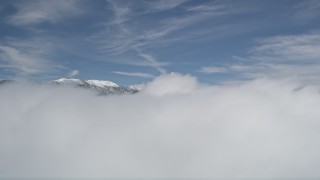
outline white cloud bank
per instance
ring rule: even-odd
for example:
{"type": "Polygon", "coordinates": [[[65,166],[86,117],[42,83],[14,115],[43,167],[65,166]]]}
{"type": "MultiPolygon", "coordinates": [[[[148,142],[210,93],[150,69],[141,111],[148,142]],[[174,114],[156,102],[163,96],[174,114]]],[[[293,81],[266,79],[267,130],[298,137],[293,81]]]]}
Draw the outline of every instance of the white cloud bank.
{"type": "Polygon", "coordinates": [[[6,178],[10,177],[51,178],[67,177],[96,178],[102,177],[109,178],[255,178],[320,178],[320,130],[320,95],[318,86],[306,86],[302,88],[294,82],[262,79],[235,85],[206,86],[199,84],[194,77],[176,74],[160,76],[146,86],[142,92],[134,95],[98,97],[85,90],[78,89],[25,84],[0,86],[0,177],[6,178]]]}

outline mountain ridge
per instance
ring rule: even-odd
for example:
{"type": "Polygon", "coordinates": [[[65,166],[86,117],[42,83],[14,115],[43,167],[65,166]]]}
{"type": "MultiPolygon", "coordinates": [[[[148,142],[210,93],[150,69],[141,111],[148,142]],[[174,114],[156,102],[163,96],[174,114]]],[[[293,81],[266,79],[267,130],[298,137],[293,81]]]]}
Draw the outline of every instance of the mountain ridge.
{"type": "MultiPolygon", "coordinates": [[[[98,94],[99,95],[115,95],[130,94],[134,94],[140,91],[136,88],[132,86],[126,87],[121,86],[111,81],[101,80],[83,80],[77,79],[59,78],[61,79],[52,80],[45,83],[50,84],[61,86],[70,86],[74,87],[83,88],[90,90],[92,90],[98,94]]],[[[0,85],[4,85],[10,83],[16,83],[19,81],[11,80],[0,80],[0,85]]]]}

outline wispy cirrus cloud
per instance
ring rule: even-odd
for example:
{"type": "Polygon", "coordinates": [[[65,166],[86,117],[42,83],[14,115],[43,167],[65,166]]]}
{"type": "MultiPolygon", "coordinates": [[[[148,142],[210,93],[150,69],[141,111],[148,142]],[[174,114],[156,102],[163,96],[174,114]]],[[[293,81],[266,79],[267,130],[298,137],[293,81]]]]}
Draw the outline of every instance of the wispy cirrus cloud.
{"type": "Polygon", "coordinates": [[[225,67],[209,66],[205,66],[207,67],[201,67],[201,68],[198,72],[206,73],[207,74],[222,73],[228,72],[229,70],[225,67]]]}
{"type": "MultiPolygon", "coordinates": [[[[215,20],[242,12],[242,9],[224,5],[224,2],[206,3],[197,3],[194,5],[188,1],[183,0],[167,1],[139,1],[139,5],[130,3],[124,3],[120,1],[107,0],[108,7],[107,10],[111,10],[113,14],[113,19],[107,20],[102,30],[91,36],[90,41],[96,43],[100,51],[107,54],[115,57],[119,55],[128,54],[132,55],[133,53],[144,61],[147,66],[156,70],[162,74],[166,72],[162,64],[169,64],[158,59],[156,54],[153,53],[152,49],[168,46],[181,42],[185,42],[193,38],[199,40],[201,36],[206,37],[210,31],[214,32],[216,27],[212,26],[212,30],[208,29],[205,31],[194,28],[194,25],[203,23],[207,21],[212,24],[215,20]],[[165,15],[173,10],[175,14],[165,15]],[[157,15],[161,12],[161,16],[157,15]]],[[[135,62],[131,62],[128,64],[142,64],[135,62]]],[[[135,61],[133,57],[131,61],[135,61]]]]}
{"type": "Polygon", "coordinates": [[[77,76],[79,76],[80,72],[79,70],[73,70],[69,72],[66,77],[69,78],[73,78],[77,76]]]}
{"type": "Polygon", "coordinates": [[[153,56],[149,54],[144,53],[140,51],[138,51],[138,55],[145,59],[148,65],[149,66],[155,69],[162,74],[165,74],[166,72],[166,71],[163,67],[167,64],[164,64],[160,62],[153,56]]]}
{"type": "Polygon", "coordinates": [[[0,46],[0,55],[1,61],[0,67],[5,68],[11,69],[14,71],[19,71],[19,73],[24,74],[33,74],[47,71],[49,70],[51,66],[49,64],[38,57],[25,53],[21,52],[21,51],[15,48],[7,46],[0,46]]]}
{"type": "Polygon", "coordinates": [[[313,20],[320,17],[320,1],[316,0],[303,0],[293,6],[294,12],[295,10],[294,17],[295,19],[299,21],[299,23],[306,23],[306,20],[313,20]]]}
{"type": "Polygon", "coordinates": [[[151,21],[147,16],[153,16],[155,12],[150,10],[156,8],[157,4],[168,3],[168,8],[157,8],[162,11],[169,10],[174,7],[177,8],[185,1],[178,1],[174,3],[176,1],[153,1],[141,2],[141,6],[146,8],[138,11],[128,3],[125,4],[118,1],[108,0],[109,3],[114,14],[114,19],[107,23],[105,27],[106,33],[100,32],[93,36],[94,40],[98,40],[100,47],[108,53],[121,53],[138,48],[147,48],[156,44],[160,44],[164,41],[168,43],[168,39],[177,39],[182,42],[184,38],[176,38],[169,36],[176,32],[182,30],[195,24],[209,20],[213,20],[225,16],[238,13],[243,10],[236,11],[238,10],[228,8],[220,3],[212,3],[195,6],[188,5],[182,7],[177,11],[177,15],[157,17],[157,22],[151,21]],[[139,23],[140,19],[146,19],[144,23],[139,23]],[[149,5],[153,3],[153,7],[149,5]],[[111,26],[112,24],[117,26],[111,26]]]}
{"type": "Polygon", "coordinates": [[[320,64],[299,64],[277,63],[257,63],[255,64],[240,64],[232,65],[229,72],[232,73],[237,74],[237,76],[241,75],[243,79],[247,80],[254,79],[262,78],[279,79],[293,79],[300,82],[302,84],[319,84],[320,78],[319,79],[320,71],[320,64]]]}
{"type": "Polygon", "coordinates": [[[154,78],[155,76],[151,74],[138,72],[128,72],[116,71],[111,72],[118,75],[127,76],[133,77],[146,78],[154,78]]]}
{"type": "Polygon", "coordinates": [[[131,13],[132,13],[130,8],[126,5],[121,5],[115,1],[111,0],[107,0],[107,2],[110,6],[111,4],[111,8],[114,14],[114,18],[112,22],[111,20],[111,24],[113,23],[117,25],[119,25],[126,21],[127,20],[131,19],[130,18],[131,13]]]}
{"type": "Polygon", "coordinates": [[[75,0],[61,1],[62,0],[54,1],[30,0],[32,1],[18,1],[11,3],[17,11],[11,15],[7,18],[7,22],[14,25],[21,26],[29,25],[33,25],[44,22],[55,23],[66,18],[76,15],[80,14],[84,11],[80,6],[79,0],[75,0]]]}
{"type": "Polygon", "coordinates": [[[8,70],[13,72],[19,76],[25,76],[34,74],[51,72],[58,68],[61,68],[62,66],[56,64],[50,60],[49,55],[53,49],[52,45],[43,39],[31,39],[21,40],[9,38],[5,43],[0,43],[0,67],[4,69],[8,69],[8,70]]]}
{"type": "Polygon", "coordinates": [[[301,35],[295,35],[279,36],[262,39],[257,41],[257,45],[250,50],[250,54],[254,57],[260,59],[267,59],[277,61],[301,61],[305,62],[312,61],[320,61],[320,34],[303,34],[301,35]]]}
{"type": "Polygon", "coordinates": [[[84,14],[88,8],[83,5],[88,1],[71,0],[69,1],[47,1],[37,0],[17,1],[13,0],[2,4],[5,8],[5,10],[11,9],[12,11],[4,14],[3,21],[4,25],[11,29],[23,32],[20,36],[16,36],[8,31],[3,32],[9,34],[3,38],[1,44],[0,56],[1,68],[6,70],[18,76],[29,76],[40,75],[44,77],[51,73],[55,73],[58,69],[62,68],[61,61],[56,58],[58,56],[57,51],[67,51],[71,49],[67,44],[65,38],[61,38],[58,34],[62,35],[55,28],[51,28],[47,26],[58,27],[57,23],[68,20],[72,17],[84,14]]]}
{"type": "Polygon", "coordinates": [[[303,79],[303,81],[313,81],[315,76],[320,75],[320,33],[309,33],[307,34],[290,35],[282,36],[278,36],[266,38],[257,41],[257,44],[249,50],[249,56],[248,60],[250,61],[251,65],[248,66],[248,71],[244,72],[253,76],[264,76],[277,78],[286,77],[296,78],[303,79]]]}
{"type": "Polygon", "coordinates": [[[147,13],[154,12],[169,10],[176,7],[180,6],[182,4],[188,0],[163,0],[151,1],[145,0],[143,3],[148,7],[146,11],[147,13]]]}
{"type": "Polygon", "coordinates": [[[233,63],[222,65],[218,67],[214,66],[202,67],[197,71],[208,74],[218,73],[222,72],[236,75],[245,79],[252,79],[265,77],[272,78],[296,78],[309,83],[318,81],[320,79],[315,77],[320,75],[320,33],[308,33],[305,34],[277,36],[259,39],[260,40],[255,41],[255,45],[249,48],[247,56],[243,57],[234,57],[237,61],[233,63]]]}

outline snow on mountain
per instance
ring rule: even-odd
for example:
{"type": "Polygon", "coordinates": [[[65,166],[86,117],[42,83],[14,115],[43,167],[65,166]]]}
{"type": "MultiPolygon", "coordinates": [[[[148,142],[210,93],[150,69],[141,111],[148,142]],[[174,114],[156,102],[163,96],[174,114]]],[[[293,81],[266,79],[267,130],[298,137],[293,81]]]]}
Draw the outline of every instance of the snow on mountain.
{"type": "Polygon", "coordinates": [[[78,85],[83,84],[83,81],[82,81],[78,79],[73,79],[61,78],[59,79],[51,81],[54,83],[68,85],[78,85]]]}
{"type": "Polygon", "coordinates": [[[106,87],[118,87],[120,86],[115,83],[110,81],[94,80],[86,80],[85,82],[89,84],[90,85],[96,86],[99,87],[103,87],[101,88],[106,87]]]}
{"type": "MultiPolygon", "coordinates": [[[[48,83],[53,85],[64,86],[70,86],[74,87],[87,89],[92,91],[99,95],[108,95],[133,94],[139,92],[139,89],[136,88],[132,86],[126,87],[120,86],[114,82],[101,80],[84,80],[76,79],[60,78],[60,79],[49,81],[48,83]]],[[[0,80],[0,85],[4,85],[8,83],[19,83],[18,81],[10,80],[0,80]]]]}
{"type": "Polygon", "coordinates": [[[61,85],[66,85],[89,89],[94,91],[100,95],[119,94],[133,94],[138,92],[139,90],[135,88],[128,87],[124,87],[120,86],[115,83],[110,81],[96,80],[86,80],[72,79],[63,78],[51,81],[49,83],[61,85]]]}
{"type": "Polygon", "coordinates": [[[142,90],[137,87],[133,85],[129,85],[128,88],[129,89],[140,91],[140,90],[142,90]]]}

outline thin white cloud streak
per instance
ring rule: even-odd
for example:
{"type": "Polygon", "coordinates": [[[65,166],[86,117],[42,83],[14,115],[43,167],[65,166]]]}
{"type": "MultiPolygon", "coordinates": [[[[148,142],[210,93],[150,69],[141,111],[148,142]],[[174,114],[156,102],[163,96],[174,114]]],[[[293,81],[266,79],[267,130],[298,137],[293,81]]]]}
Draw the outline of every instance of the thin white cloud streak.
{"type": "MultiPolygon", "coordinates": [[[[137,16],[141,12],[135,12],[131,10],[128,4],[115,3],[114,1],[108,1],[112,6],[113,10],[115,13],[115,19],[111,22],[117,22],[116,24],[120,27],[121,31],[117,31],[115,36],[110,36],[110,32],[108,30],[108,34],[103,33],[99,33],[92,39],[102,41],[101,43],[106,45],[104,47],[107,52],[113,53],[125,52],[133,49],[140,48],[145,48],[161,42],[163,41],[167,41],[167,38],[173,38],[167,36],[179,30],[183,29],[187,27],[206,20],[211,20],[215,18],[221,18],[221,16],[226,16],[231,14],[235,14],[241,12],[234,9],[228,9],[218,3],[206,4],[207,7],[212,9],[210,11],[206,10],[207,11],[193,10],[196,12],[189,13],[185,16],[179,17],[180,16],[175,17],[165,18],[159,20],[158,25],[154,25],[148,28],[142,27],[138,27],[126,24],[129,21],[134,21],[137,16]]],[[[108,22],[105,28],[111,30],[108,22]]],[[[154,12],[149,12],[148,8],[146,11],[150,13],[154,12]]],[[[148,16],[148,13],[144,15],[144,16],[148,16]]],[[[189,11],[188,8],[185,10],[189,11]]]]}
{"type": "Polygon", "coordinates": [[[269,76],[273,78],[284,77],[290,77],[290,75],[292,79],[300,80],[301,84],[314,84],[318,85],[320,81],[319,74],[320,76],[320,64],[312,64],[314,65],[307,64],[303,65],[291,64],[280,64],[278,65],[274,64],[270,64],[269,67],[271,72],[269,76]]]}
{"type": "Polygon", "coordinates": [[[207,67],[201,67],[200,70],[197,71],[200,72],[208,74],[223,73],[230,71],[228,69],[224,67],[209,66],[207,67]]]}
{"type": "Polygon", "coordinates": [[[290,60],[307,61],[313,60],[320,61],[320,34],[300,34],[302,35],[297,35],[279,36],[268,38],[258,41],[257,45],[250,50],[250,52],[252,55],[262,59],[265,58],[272,59],[276,61],[292,61],[290,60]]]}
{"type": "Polygon", "coordinates": [[[263,76],[273,77],[277,76],[281,78],[285,77],[300,78],[305,81],[310,77],[310,81],[314,79],[315,76],[320,75],[319,65],[320,59],[320,34],[301,34],[299,35],[292,35],[271,37],[258,41],[258,44],[250,50],[250,55],[249,59],[251,62],[258,61],[255,65],[252,62],[250,66],[256,66],[252,68],[260,69],[260,71],[256,71],[258,76],[265,75],[263,76]]]}
{"type": "Polygon", "coordinates": [[[18,40],[13,38],[9,38],[0,45],[0,67],[8,69],[13,72],[18,76],[22,76],[29,75],[52,72],[63,67],[54,63],[49,57],[54,49],[53,45],[47,41],[47,39],[36,38],[32,39],[18,40]]]}
{"type": "Polygon", "coordinates": [[[129,7],[127,6],[121,6],[115,2],[117,2],[118,1],[108,0],[107,1],[112,7],[112,9],[114,13],[114,21],[111,23],[115,23],[116,25],[120,25],[124,22],[130,19],[129,16],[130,18],[131,11],[129,7]]]}
{"type": "MultiPolygon", "coordinates": [[[[192,33],[187,33],[177,34],[174,36],[180,36],[180,38],[175,38],[170,35],[176,32],[185,30],[188,32],[187,28],[194,26],[198,23],[206,22],[213,24],[216,20],[220,20],[237,14],[247,13],[253,10],[245,8],[236,3],[218,1],[213,3],[206,3],[196,6],[184,6],[182,7],[185,11],[183,16],[174,16],[169,18],[165,18],[159,22],[160,26],[150,30],[145,31],[145,35],[142,37],[146,37],[150,40],[149,44],[143,44],[149,46],[150,45],[159,43],[160,45],[163,41],[170,42],[170,39],[176,39],[176,41],[171,41],[171,43],[175,43],[180,41],[183,42],[187,39],[191,39],[190,34],[197,34],[197,39],[201,34],[205,37],[207,37],[207,33],[203,33],[203,30],[192,30],[192,33]]],[[[212,31],[216,32],[217,26],[210,26],[206,31],[212,31]]],[[[224,31],[224,33],[219,33],[222,35],[227,31],[224,31]]],[[[221,23],[219,26],[223,26],[221,23]]]]}
{"type": "Polygon", "coordinates": [[[2,46],[0,54],[0,68],[8,70],[12,72],[17,76],[24,78],[33,76],[32,79],[36,79],[35,75],[41,74],[44,77],[48,77],[48,74],[56,72],[58,69],[65,68],[57,63],[59,61],[53,62],[57,59],[52,58],[55,56],[54,51],[60,50],[61,51],[69,51],[66,49],[70,49],[63,39],[55,36],[55,30],[48,29],[45,27],[38,28],[38,25],[42,23],[57,23],[66,20],[70,20],[71,17],[77,16],[82,14],[88,9],[83,7],[86,1],[73,0],[67,1],[60,0],[56,1],[28,0],[26,1],[16,1],[14,0],[7,3],[6,7],[13,8],[13,12],[4,17],[5,22],[10,24],[28,29],[31,33],[29,38],[17,38],[7,37],[0,45],[2,46]]]}
{"type": "Polygon", "coordinates": [[[5,68],[12,69],[12,70],[25,75],[30,74],[34,74],[49,71],[52,66],[47,62],[44,61],[38,57],[33,56],[22,52],[15,48],[10,47],[6,46],[0,46],[0,63],[1,61],[0,67],[5,68]]]}
{"type": "Polygon", "coordinates": [[[225,7],[225,6],[220,4],[216,5],[209,6],[207,5],[202,5],[204,4],[196,6],[185,8],[189,11],[196,11],[205,12],[209,11],[210,12],[224,9],[225,7]]]}
{"type": "MultiPolygon", "coordinates": [[[[320,37],[319,33],[311,33],[305,34],[277,36],[257,40],[255,45],[249,48],[248,53],[246,57],[233,57],[238,61],[235,63],[225,64],[220,66],[225,69],[225,73],[233,74],[245,80],[259,78],[291,78],[310,83],[312,82],[318,85],[318,78],[314,78],[320,75],[320,37]]],[[[210,74],[210,67],[204,67],[197,72],[200,72],[210,74]]],[[[215,67],[211,70],[215,72],[215,67]]]]}
{"type": "Polygon", "coordinates": [[[127,72],[117,71],[113,71],[112,73],[120,75],[133,77],[146,78],[153,78],[155,77],[151,74],[138,72],[127,72]]]}
{"type": "Polygon", "coordinates": [[[148,7],[145,13],[152,13],[162,11],[169,10],[178,7],[183,4],[187,0],[166,0],[148,1],[149,0],[142,2],[148,6],[148,7]]]}
{"type": "MultiPolygon", "coordinates": [[[[224,67],[224,71],[218,72],[214,71],[209,71],[209,69],[207,71],[203,71],[203,69],[198,70],[198,72],[209,74],[215,74],[220,73],[229,74],[237,77],[230,80],[226,80],[222,83],[226,84],[236,82],[246,81],[255,79],[260,78],[283,79],[293,79],[301,84],[319,84],[320,66],[319,64],[303,64],[277,63],[273,63],[260,63],[243,63],[233,64],[224,67]]],[[[201,67],[203,68],[212,68],[210,67],[201,67]]]]}
{"type": "Polygon", "coordinates": [[[51,87],[44,85],[9,85],[0,87],[0,176],[4,178],[137,178],[196,178],[222,178],[263,179],[300,178],[304,179],[320,177],[319,162],[320,114],[318,108],[320,104],[319,86],[306,86],[302,89],[299,83],[262,79],[236,85],[200,86],[194,77],[173,74],[157,77],[153,82],[149,83],[142,92],[131,96],[119,96],[97,97],[88,91],[74,88],[51,87]]]}
{"type": "Polygon", "coordinates": [[[320,66],[319,64],[281,64],[263,63],[259,63],[261,64],[245,65],[239,65],[241,64],[236,65],[232,65],[229,72],[242,74],[245,77],[250,79],[261,78],[283,79],[286,78],[294,79],[302,84],[319,84],[320,66]]]}
{"type": "MultiPolygon", "coordinates": [[[[222,2],[203,4],[208,8],[193,7],[183,6],[186,1],[139,1],[140,5],[138,10],[130,3],[124,3],[117,1],[109,0],[108,3],[110,7],[114,14],[114,18],[105,23],[104,30],[93,35],[93,36],[89,39],[99,45],[98,49],[107,54],[119,55],[138,50],[137,54],[145,59],[147,65],[149,62],[151,67],[162,73],[165,71],[158,66],[154,66],[154,64],[163,64],[163,62],[157,60],[154,54],[151,54],[148,50],[156,47],[165,46],[179,42],[184,42],[188,39],[192,39],[192,37],[199,40],[201,35],[206,36],[208,32],[214,32],[209,30],[204,33],[197,31],[198,33],[187,31],[174,36],[171,35],[199,23],[210,20],[210,23],[217,19],[243,12],[243,9],[229,6],[228,7],[224,6],[222,2]],[[161,11],[168,11],[175,8],[180,8],[185,13],[171,17],[166,17],[160,18],[156,24],[153,24],[154,21],[146,21],[146,23],[142,23],[138,18],[146,18],[154,13],[161,11]],[[156,63],[150,63],[152,61],[156,60],[156,63]],[[145,53],[138,52],[140,51],[148,53],[145,53]]],[[[118,62],[122,64],[126,62],[118,62]]]]}
{"type": "Polygon", "coordinates": [[[29,25],[33,25],[44,22],[55,23],[70,17],[81,14],[83,10],[79,5],[79,0],[72,0],[64,1],[60,0],[54,1],[30,0],[28,1],[18,1],[13,3],[13,5],[16,9],[16,12],[7,18],[8,22],[14,25],[21,26],[29,25]]]}
{"type": "Polygon", "coordinates": [[[79,76],[80,72],[79,70],[74,70],[70,71],[67,75],[67,78],[73,78],[77,76],[79,76]]]}
{"type": "Polygon", "coordinates": [[[320,17],[320,2],[317,0],[303,0],[293,6],[293,9],[295,12],[294,16],[293,16],[298,23],[305,23],[320,17]]]}
{"type": "Polygon", "coordinates": [[[139,50],[140,51],[137,51],[139,56],[140,56],[146,60],[147,63],[148,61],[149,66],[152,67],[162,74],[165,74],[166,72],[167,71],[163,68],[164,64],[159,62],[155,57],[149,54],[144,53],[139,50]]]}
{"type": "Polygon", "coordinates": [[[160,23],[161,25],[162,26],[157,29],[153,29],[148,31],[144,31],[146,32],[144,37],[146,37],[149,43],[153,43],[152,40],[157,40],[161,42],[163,39],[172,38],[170,37],[166,37],[173,33],[193,25],[200,22],[224,15],[225,15],[226,12],[211,12],[207,13],[199,12],[195,14],[177,18],[172,18],[165,20],[164,20],[160,23]]]}
{"type": "MultiPolygon", "coordinates": [[[[107,23],[107,27],[108,27],[113,24],[115,24],[120,30],[115,37],[113,35],[110,42],[109,40],[107,45],[102,45],[106,48],[102,48],[108,52],[117,53],[125,53],[126,51],[133,50],[137,52],[138,56],[142,57],[145,61],[144,66],[148,66],[153,68],[160,72],[161,73],[165,73],[165,71],[163,67],[162,67],[164,63],[158,62],[158,60],[153,56],[149,54],[143,53],[139,50],[139,43],[135,43],[138,39],[137,38],[130,29],[123,23],[125,22],[129,20],[130,20],[131,16],[133,15],[131,9],[126,5],[121,5],[116,3],[115,1],[109,0],[108,3],[111,4],[112,9],[114,13],[115,17],[112,23],[107,23]]],[[[101,34],[100,33],[94,38],[98,38],[101,39],[101,34]]],[[[103,39],[107,39],[109,38],[103,37],[103,39]]],[[[136,64],[135,62],[132,63],[136,64]]],[[[104,44],[104,42],[101,43],[104,44]]]]}

